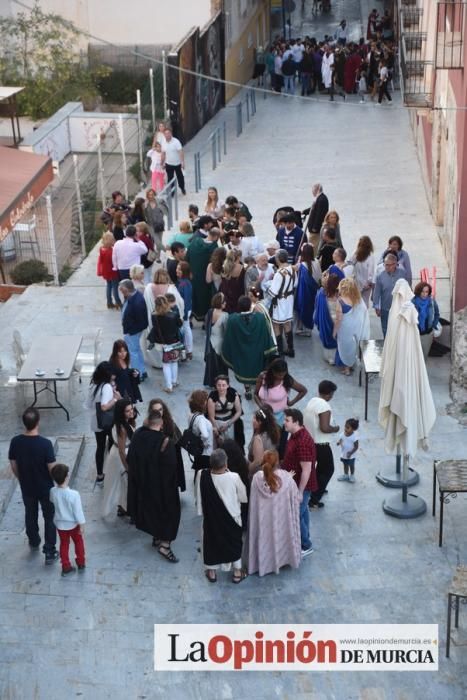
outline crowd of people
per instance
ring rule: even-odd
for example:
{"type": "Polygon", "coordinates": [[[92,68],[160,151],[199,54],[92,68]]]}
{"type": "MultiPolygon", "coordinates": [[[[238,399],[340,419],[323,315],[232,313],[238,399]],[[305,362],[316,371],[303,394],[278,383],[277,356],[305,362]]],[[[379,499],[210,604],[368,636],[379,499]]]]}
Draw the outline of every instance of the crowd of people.
{"type": "Polygon", "coordinates": [[[256,51],[254,77],[261,86],[269,86],[276,92],[291,95],[299,94],[307,96],[317,93],[327,93],[333,101],[336,94],[344,97],[354,94],[358,95],[360,102],[365,102],[368,96],[373,101],[376,97],[379,105],[385,97],[389,105],[392,100],[389,90],[395,68],[396,52],[391,14],[387,10],[381,18],[374,8],[368,18],[366,37],[361,37],[358,42],[349,41],[347,21],[343,18],[332,35],[327,35],[321,40],[308,36],[291,38],[277,37],[265,50],[260,46],[256,51]]]}
{"type": "MultiPolygon", "coordinates": [[[[358,418],[347,417],[342,431],[334,419],[331,402],[338,386],[331,380],[322,380],[302,412],[294,406],[306,398],[309,388],[295,379],[288,365],[295,357],[294,337],[311,335],[316,326],[325,361],[350,377],[358,360],[359,342],[369,338],[369,308],[373,306],[385,336],[393,289],[403,279],[407,295],[417,309],[422,346],[426,358],[440,317],[430,284],[422,280],[411,293],[413,278],[410,257],[399,235],[390,236],[386,248],[377,257],[370,237],[361,236],[351,256],[345,251],[345,223],[330,205],[321,183],[314,184],[312,205],[300,211],[289,205],[277,208],[272,217],[270,240],[264,243],[256,234],[249,207],[232,194],[223,201],[214,187],[209,188],[203,211],[191,204],[179,231],[165,240],[154,227],[155,216],[147,210],[161,208],[151,187],[145,200],[127,206],[119,192],[113,194],[114,211],[107,221],[97,268],[107,283],[108,307],[121,309],[123,337],[115,340],[109,358],[95,367],[86,403],[95,440],[96,487],[103,490],[100,515],[105,518],[123,518],[151,536],[154,549],[170,564],[179,561],[174,549],[180,523],[180,493],[186,490],[184,463],[192,462],[196,508],[202,520],[202,553],[207,581],[215,583],[220,570],[231,570],[234,584],[243,581],[247,574],[277,572],[284,566],[298,567],[313,551],[308,510],[324,507],[323,497],[334,472],[333,435],[340,449],[343,472],[339,480],[355,484],[355,456],[359,447],[358,418]],[[148,379],[148,367],[162,370],[163,390],[170,395],[179,387],[179,367],[196,357],[204,359],[204,376],[188,397],[189,418],[185,426],[176,425],[170,404],[154,397],[143,411],[140,384],[148,379]],[[243,399],[256,402],[250,426],[244,424],[243,399]],[[245,393],[231,385],[232,375],[245,393]],[[194,345],[193,332],[203,340],[194,345]],[[122,229],[119,237],[115,219],[122,229]]],[[[31,549],[39,548],[38,507],[42,508],[45,524],[44,551],[47,565],[57,558],[55,543],[58,530],[63,576],[75,571],[68,554],[70,539],[75,543],[77,570],[85,569],[83,530],[84,517],[78,493],[69,488],[67,466],[56,464],[52,443],[39,435],[39,412],[28,408],[23,417],[25,433],[12,439],[9,458],[21,485],[26,513],[26,531],[31,549]]]]}

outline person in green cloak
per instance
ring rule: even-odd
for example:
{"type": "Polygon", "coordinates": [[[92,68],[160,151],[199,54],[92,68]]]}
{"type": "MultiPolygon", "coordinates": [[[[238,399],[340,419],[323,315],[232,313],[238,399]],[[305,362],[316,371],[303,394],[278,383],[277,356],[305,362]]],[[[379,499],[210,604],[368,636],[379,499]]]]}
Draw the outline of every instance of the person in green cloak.
{"type": "Polygon", "coordinates": [[[272,356],[277,353],[277,348],[272,339],[268,325],[263,314],[253,312],[250,298],[246,296],[241,296],[238,301],[238,313],[234,313],[229,316],[225,332],[221,355],[226,365],[232,369],[237,380],[245,385],[245,397],[249,401],[252,397],[250,385],[255,383],[257,376],[262,372],[272,356]]]}

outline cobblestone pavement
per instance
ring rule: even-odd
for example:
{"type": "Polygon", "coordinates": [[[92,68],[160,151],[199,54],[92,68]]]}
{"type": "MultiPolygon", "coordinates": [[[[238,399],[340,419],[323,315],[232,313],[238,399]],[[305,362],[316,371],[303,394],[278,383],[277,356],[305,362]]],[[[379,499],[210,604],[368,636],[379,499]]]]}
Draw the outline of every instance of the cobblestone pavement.
{"type": "MultiPolygon", "coordinates": [[[[300,698],[348,700],[440,699],[460,700],[466,696],[467,644],[465,615],[449,661],[443,658],[447,586],[456,565],[467,560],[466,496],[459,497],[445,508],[445,545],[437,547],[437,523],[430,513],[415,521],[398,521],[385,516],[380,505],[388,492],[374,480],[376,472],[395,461],[383,451],[382,432],[376,421],[379,379],[370,384],[370,421],[363,423],[363,391],[356,376],[345,378],[323,363],[317,336],[297,339],[297,357],[289,363],[293,374],[313,395],[320,380],[331,377],[338,385],[333,407],[339,424],[352,415],[362,418],[356,485],[331,481],[325,509],[310,512],[314,552],[297,571],[284,570],[279,576],[250,577],[238,587],[223,578],[213,587],[203,578],[200,556],[200,522],[194,511],[190,472],[187,466],[188,491],[182,497],[182,522],[174,549],[181,562],[173,566],[162,560],[150,546],[150,539],[121,520],[105,524],[100,517],[101,492],[93,491],[93,442],[82,406],[85,386],[76,387],[63,399],[72,410],[69,425],[60,410],[43,415],[42,432],[47,435],[87,434],[88,440],[74,486],[81,491],[87,520],[86,537],[88,564],[85,574],[62,580],[57,567],[44,567],[41,556],[29,554],[23,529],[23,511],[17,489],[0,526],[0,696],[5,699],[81,697],[86,699],[155,698],[300,698]],[[158,622],[218,623],[437,623],[441,634],[439,673],[335,673],[155,674],[152,668],[152,626],[158,622]]],[[[405,112],[397,108],[364,108],[267,98],[215,173],[205,174],[224,196],[233,192],[250,205],[259,235],[264,241],[271,237],[271,215],[276,206],[291,202],[301,208],[310,204],[311,183],[321,180],[332,204],[341,213],[344,243],[350,250],[360,234],[369,233],[380,252],[389,233],[401,233],[416,269],[434,262],[447,274],[437,236],[429,214],[405,112]]],[[[95,251],[62,289],[35,287],[0,308],[2,385],[15,370],[10,348],[12,328],[19,328],[28,343],[36,336],[72,332],[85,333],[102,326],[104,339],[103,357],[109,353],[112,340],[121,335],[118,314],[105,310],[105,293],[95,274],[95,251]]],[[[447,415],[449,359],[428,358],[428,369],[438,413],[429,451],[418,455],[414,465],[422,477],[414,491],[431,503],[431,472],[433,458],[464,458],[467,441],[464,428],[447,415]]],[[[202,381],[202,329],[195,329],[195,359],[180,368],[182,386],[168,401],[181,427],[187,423],[186,396],[202,381]]],[[[0,397],[4,462],[7,440],[20,429],[20,413],[26,401],[18,390],[2,388],[0,397]]],[[[145,400],[161,394],[161,373],[152,369],[142,392],[145,400]]],[[[252,405],[245,401],[245,422],[249,439],[252,405]]],[[[376,317],[372,317],[372,337],[381,337],[376,317]]],[[[184,202],[204,200],[191,191],[184,202]]],[[[447,296],[440,301],[446,313],[447,296]]],[[[196,142],[186,149],[191,155],[196,142]]]]}

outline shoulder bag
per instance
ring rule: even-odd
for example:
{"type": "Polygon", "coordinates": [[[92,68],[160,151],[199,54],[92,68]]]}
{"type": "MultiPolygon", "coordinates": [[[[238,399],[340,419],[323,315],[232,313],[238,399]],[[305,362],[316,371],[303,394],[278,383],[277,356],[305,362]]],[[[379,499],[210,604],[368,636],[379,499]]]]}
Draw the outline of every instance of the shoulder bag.
{"type": "MultiPolygon", "coordinates": [[[[97,426],[99,430],[110,431],[113,425],[114,421],[114,406],[106,411],[103,410],[100,401],[96,401],[95,404],[96,412],[97,426]]],[[[100,389],[101,397],[102,395],[102,385],[100,389]]]]}
{"type": "Polygon", "coordinates": [[[193,429],[195,419],[202,414],[196,412],[193,416],[187,429],[185,429],[178,443],[178,445],[187,451],[189,455],[195,458],[201,456],[204,449],[204,445],[201,436],[196,434],[193,429]]]}

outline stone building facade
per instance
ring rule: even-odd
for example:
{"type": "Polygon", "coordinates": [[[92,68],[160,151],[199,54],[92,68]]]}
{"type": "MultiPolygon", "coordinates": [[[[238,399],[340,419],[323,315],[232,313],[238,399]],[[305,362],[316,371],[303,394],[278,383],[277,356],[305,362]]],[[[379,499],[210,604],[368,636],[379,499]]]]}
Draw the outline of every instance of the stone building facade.
{"type": "Polygon", "coordinates": [[[467,253],[467,2],[459,0],[397,0],[395,7],[396,24],[398,32],[404,101],[410,109],[410,117],[423,175],[428,200],[434,220],[438,227],[443,250],[450,269],[451,303],[451,342],[452,354],[451,391],[453,399],[461,404],[467,402],[467,276],[464,271],[467,253]]]}

